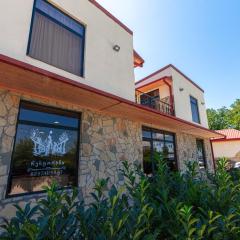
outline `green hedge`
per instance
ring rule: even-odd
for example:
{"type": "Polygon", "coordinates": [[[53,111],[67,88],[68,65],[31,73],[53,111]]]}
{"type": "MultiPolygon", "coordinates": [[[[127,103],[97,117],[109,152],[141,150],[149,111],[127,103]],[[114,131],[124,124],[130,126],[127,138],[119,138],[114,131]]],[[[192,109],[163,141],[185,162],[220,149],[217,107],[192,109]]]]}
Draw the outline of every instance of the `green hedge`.
{"type": "Polygon", "coordinates": [[[237,172],[231,174],[225,170],[227,162],[223,159],[217,162],[217,170],[215,174],[207,174],[201,177],[197,172],[195,164],[188,164],[188,171],[184,174],[169,171],[167,166],[163,159],[159,161],[156,173],[153,177],[146,177],[138,167],[130,166],[125,162],[123,169],[125,180],[124,186],[117,189],[114,185],[107,191],[108,180],[98,180],[92,194],[93,202],[88,206],[83,202],[78,201],[78,192],[75,188],[71,193],[57,190],[56,183],[46,189],[47,195],[46,199],[41,199],[34,208],[28,203],[23,210],[16,205],[17,211],[16,216],[2,226],[2,233],[0,239],[62,239],[114,240],[129,239],[144,239],[148,240],[157,239],[189,239],[225,239],[240,239],[240,187],[237,172]]]}

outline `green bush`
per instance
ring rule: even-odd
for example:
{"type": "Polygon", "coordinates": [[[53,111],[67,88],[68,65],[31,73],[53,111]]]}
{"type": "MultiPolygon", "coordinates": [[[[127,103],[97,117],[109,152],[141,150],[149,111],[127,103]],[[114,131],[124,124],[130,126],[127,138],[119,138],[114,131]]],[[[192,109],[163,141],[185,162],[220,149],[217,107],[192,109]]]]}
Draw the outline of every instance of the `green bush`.
{"type": "Polygon", "coordinates": [[[217,162],[217,170],[215,174],[198,175],[196,164],[188,164],[188,170],[183,174],[176,172],[171,172],[163,160],[159,161],[155,175],[151,177],[145,176],[139,167],[130,166],[124,161],[123,172],[125,179],[124,186],[117,188],[113,186],[107,191],[108,180],[98,180],[92,194],[93,201],[89,206],[78,200],[78,192],[75,188],[69,192],[57,190],[58,186],[54,183],[50,188],[46,188],[47,197],[39,201],[36,207],[31,207],[29,202],[23,210],[17,206],[16,216],[3,224],[1,239],[21,239],[42,240],[55,239],[63,240],[67,239],[108,240],[115,240],[130,239],[135,240],[172,239],[183,240],[198,239],[222,239],[240,239],[240,187],[238,178],[225,170],[227,161],[223,159],[217,162]]]}

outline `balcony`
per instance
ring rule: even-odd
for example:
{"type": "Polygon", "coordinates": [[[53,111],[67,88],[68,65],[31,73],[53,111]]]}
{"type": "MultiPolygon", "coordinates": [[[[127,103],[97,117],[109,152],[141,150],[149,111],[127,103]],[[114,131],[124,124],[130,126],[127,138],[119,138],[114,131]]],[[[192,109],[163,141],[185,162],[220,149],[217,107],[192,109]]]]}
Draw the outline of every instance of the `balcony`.
{"type": "Polygon", "coordinates": [[[166,97],[160,100],[159,95],[157,91],[153,91],[149,93],[145,93],[138,90],[136,90],[136,103],[143,105],[156,110],[165,114],[174,116],[175,115],[174,108],[173,104],[169,103],[171,102],[170,97],[166,97]]]}

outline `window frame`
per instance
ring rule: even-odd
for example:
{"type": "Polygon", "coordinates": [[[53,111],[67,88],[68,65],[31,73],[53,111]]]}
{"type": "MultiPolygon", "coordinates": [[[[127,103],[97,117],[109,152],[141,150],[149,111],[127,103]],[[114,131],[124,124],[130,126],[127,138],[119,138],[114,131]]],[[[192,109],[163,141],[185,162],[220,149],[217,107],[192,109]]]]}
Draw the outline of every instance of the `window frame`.
{"type": "Polygon", "coordinates": [[[191,95],[190,96],[190,106],[192,117],[192,121],[196,123],[201,124],[201,121],[199,109],[198,99],[194,97],[191,95]],[[192,108],[192,104],[194,104],[196,106],[197,110],[198,117],[198,121],[196,121],[195,122],[193,113],[192,108]],[[194,100],[196,101],[196,104],[191,101],[194,100]]]}
{"type": "Polygon", "coordinates": [[[85,54],[86,28],[86,24],[84,24],[77,20],[73,18],[62,10],[57,7],[51,3],[45,0],[42,0],[61,13],[83,27],[83,35],[80,34],[63,24],[37,8],[36,5],[38,0],[34,0],[34,1],[32,9],[32,13],[30,27],[28,39],[26,55],[29,57],[49,65],[61,70],[69,73],[79,77],[84,78],[85,76],[85,54]],[[53,64],[48,63],[30,56],[30,50],[32,38],[32,34],[35,16],[36,11],[37,12],[55,23],[62,27],[81,38],[83,43],[82,46],[82,50],[81,59],[79,59],[79,62],[83,61],[82,62],[81,71],[78,75],[53,65],[53,64]]]}
{"type": "Polygon", "coordinates": [[[59,111],[72,113],[78,115],[78,123],[77,130],[78,136],[76,146],[77,146],[76,157],[76,167],[75,180],[74,184],[70,186],[62,187],[58,188],[58,190],[64,190],[71,189],[74,187],[78,187],[79,177],[79,163],[80,151],[81,133],[81,129],[82,113],[73,111],[67,109],[67,110],[53,106],[50,106],[39,103],[31,102],[32,101],[21,100],[19,104],[18,110],[17,121],[15,127],[15,135],[13,139],[13,146],[11,154],[10,163],[10,168],[9,170],[7,184],[5,196],[6,199],[24,196],[34,195],[45,194],[46,190],[35,191],[22,193],[14,194],[9,194],[11,189],[12,174],[13,166],[13,160],[16,143],[16,140],[18,127],[20,115],[20,110],[22,105],[26,103],[34,106],[35,105],[41,108],[41,107],[59,111]]]}
{"type": "Polygon", "coordinates": [[[176,170],[174,171],[178,171],[179,169],[177,156],[177,152],[176,145],[177,147],[176,139],[176,135],[175,133],[163,130],[160,130],[158,129],[145,126],[143,126],[142,129],[142,133],[145,131],[151,132],[151,138],[145,137],[142,135],[142,141],[145,141],[150,142],[150,148],[151,152],[150,153],[152,165],[152,173],[153,175],[155,171],[154,167],[153,158],[153,152],[154,148],[153,143],[154,141],[163,142],[165,146],[166,143],[173,143],[174,147],[174,161],[176,165],[176,170]],[[164,135],[163,141],[156,138],[153,138],[153,132],[156,132],[164,135]],[[173,136],[173,141],[165,140],[165,135],[169,135],[173,136]]]}
{"type": "MultiPolygon", "coordinates": [[[[205,148],[205,144],[204,139],[197,138],[196,141],[196,149],[198,152],[198,142],[201,142],[203,154],[203,157],[204,169],[202,169],[198,168],[201,170],[207,170],[207,161],[205,148]]],[[[198,165],[199,167],[199,159],[198,154],[197,152],[197,157],[198,165]]]]}

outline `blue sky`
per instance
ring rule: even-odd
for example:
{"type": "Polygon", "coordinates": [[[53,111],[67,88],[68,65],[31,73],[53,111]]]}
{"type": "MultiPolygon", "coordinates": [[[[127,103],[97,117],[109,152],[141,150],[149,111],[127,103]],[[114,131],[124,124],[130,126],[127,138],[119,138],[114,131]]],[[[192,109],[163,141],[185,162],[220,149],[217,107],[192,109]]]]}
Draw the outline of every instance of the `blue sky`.
{"type": "Polygon", "coordinates": [[[207,107],[218,108],[224,106],[229,106],[236,98],[240,98],[240,0],[136,0],[99,0],[97,1],[125,24],[134,32],[134,47],[145,60],[144,68],[136,70],[136,81],[170,63],[173,64],[205,90],[205,94],[207,107]]]}

